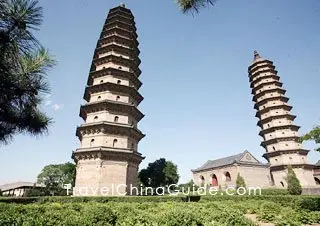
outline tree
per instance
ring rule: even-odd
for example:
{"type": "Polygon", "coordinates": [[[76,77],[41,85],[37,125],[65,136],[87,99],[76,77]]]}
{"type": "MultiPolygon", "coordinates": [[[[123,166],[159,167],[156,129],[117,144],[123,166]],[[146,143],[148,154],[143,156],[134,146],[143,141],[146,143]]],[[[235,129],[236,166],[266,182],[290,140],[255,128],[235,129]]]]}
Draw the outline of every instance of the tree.
{"type": "Polygon", "coordinates": [[[177,183],[179,179],[179,176],[177,172],[177,166],[170,161],[166,161],[166,159],[162,158],[159,159],[152,163],[149,163],[148,167],[146,169],[142,169],[139,173],[138,177],[142,184],[147,187],[152,187],[154,188],[168,185],[177,183]]]}
{"type": "Polygon", "coordinates": [[[183,13],[189,12],[189,11],[198,13],[200,8],[207,7],[216,3],[216,0],[178,0],[178,4],[180,7],[183,13]]]}
{"type": "Polygon", "coordinates": [[[76,167],[75,164],[69,162],[64,164],[50,165],[45,166],[41,172],[38,176],[38,178],[37,182],[46,186],[46,189],[53,195],[60,195],[64,194],[64,191],[63,186],[66,184],[72,184],[70,185],[74,186],[76,167]]]}
{"type": "MultiPolygon", "coordinates": [[[[316,144],[320,144],[320,126],[315,126],[312,130],[301,137],[300,140],[301,142],[306,141],[312,140],[315,141],[316,144]]],[[[320,147],[319,147],[314,150],[320,152],[320,147]]]]}
{"type": "Polygon", "coordinates": [[[188,191],[189,188],[190,190],[191,191],[196,190],[194,191],[198,190],[199,186],[195,185],[194,181],[191,179],[190,181],[184,184],[179,184],[179,188],[180,192],[183,188],[184,191],[188,191]]]}
{"type": "Polygon", "coordinates": [[[239,187],[244,187],[245,189],[246,185],[244,178],[238,173],[237,175],[236,184],[236,189],[241,188],[239,187]]]}
{"type": "Polygon", "coordinates": [[[39,106],[41,104],[43,95],[49,92],[49,88],[46,77],[47,72],[55,63],[46,50],[41,46],[39,42],[33,35],[31,31],[37,30],[42,22],[42,8],[38,6],[38,1],[32,0],[0,0],[0,94],[0,142],[5,144],[12,139],[15,134],[20,133],[27,133],[33,135],[39,135],[44,134],[47,130],[51,120],[46,114],[40,111],[39,106]]]}
{"type": "Polygon", "coordinates": [[[296,176],[295,172],[293,171],[292,166],[289,165],[288,168],[287,178],[286,178],[288,186],[287,184],[287,187],[288,193],[292,195],[300,195],[302,192],[302,188],[300,182],[296,176]]]}

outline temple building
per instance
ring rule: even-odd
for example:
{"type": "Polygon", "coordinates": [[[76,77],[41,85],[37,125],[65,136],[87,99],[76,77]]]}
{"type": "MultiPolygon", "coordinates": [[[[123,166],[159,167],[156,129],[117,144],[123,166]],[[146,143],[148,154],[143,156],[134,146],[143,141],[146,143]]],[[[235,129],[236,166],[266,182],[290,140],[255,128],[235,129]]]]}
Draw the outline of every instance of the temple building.
{"type": "Polygon", "coordinates": [[[262,163],[258,160],[248,151],[245,151],[238,154],[214,160],[208,160],[205,164],[200,167],[196,169],[192,170],[193,176],[193,180],[197,185],[202,186],[218,186],[224,188],[232,186],[236,186],[236,180],[238,174],[242,176],[245,180],[247,186],[259,186],[265,188],[272,186],[271,181],[269,170],[269,164],[262,163]]]}
{"type": "Polygon", "coordinates": [[[262,188],[286,188],[287,184],[286,179],[288,166],[291,165],[303,188],[308,189],[317,188],[320,184],[320,162],[314,165],[308,163],[307,156],[309,151],[304,149],[299,141],[298,126],[294,124],[295,116],[290,113],[292,107],[288,103],[289,99],[285,95],[286,91],[283,87],[274,65],[272,61],[262,58],[255,50],[254,55],[254,60],[248,69],[250,85],[253,95],[254,107],[256,110],[256,117],[259,119],[257,124],[261,129],[259,134],[263,139],[261,145],[266,151],[262,156],[269,162],[266,164],[261,163],[248,152],[244,152],[236,155],[227,157],[220,159],[207,161],[204,165],[196,169],[192,170],[194,182],[198,185],[225,186],[234,186],[238,172],[244,178],[248,186],[258,186],[262,188]]]}
{"type": "Polygon", "coordinates": [[[73,152],[72,156],[77,165],[75,187],[72,193],[77,196],[108,195],[123,195],[130,190],[130,186],[136,186],[137,175],[139,165],[144,158],[138,151],[138,143],[145,136],[138,128],[138,123],[144,116],[137,108],[143,98],[138,90],[142,84],[139,78],[141,72],[139,68],[140,62],[136,29],[133,15],[129,9],[125,8],[124,4],[110,10],[104,25],[94,53],[93,59],[84,94],[84,99],[87,103],[80,107],[80,116],[85,122],[77,128],[76,134],[81,143],[80,148],[73,152]]]}

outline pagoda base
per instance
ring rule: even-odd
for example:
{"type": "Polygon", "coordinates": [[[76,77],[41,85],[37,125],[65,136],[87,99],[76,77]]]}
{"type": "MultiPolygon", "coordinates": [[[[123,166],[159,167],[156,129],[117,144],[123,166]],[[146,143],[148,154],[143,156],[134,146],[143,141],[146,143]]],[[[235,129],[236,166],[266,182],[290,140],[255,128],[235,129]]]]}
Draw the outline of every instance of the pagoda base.
{"type": "MultiPolygon", "coordinates": [[[[313,174],[314,173],[313,168],[308,164],[302,165],[298,164],[300,165],[292,165],[292,167],[296,175],[299,180],[302,187],[305,188],[313,187],[316,185],[313,174]]],[[[273,178],[274,186],[277,188],[287,188],[287,183],[286,179],[287,175],[287,166],[283,165],[284,166],[278,166],[270,167],[271,174],[273,178]]]]}
{"type": "Polygon", "coordinates": [[[127,153],[129,152],[111,151],[104,151],[100,149],[96,151],[85,151],[83,150],[74,152],[72,157],[74,158],[77,164],[75,186],[73,189],[73,196],[114,196],[137,195],[140,188],[136,184],[138,173],[138,169],[139,165],[144,158],[139,153],[135,152],[127,153]]]}

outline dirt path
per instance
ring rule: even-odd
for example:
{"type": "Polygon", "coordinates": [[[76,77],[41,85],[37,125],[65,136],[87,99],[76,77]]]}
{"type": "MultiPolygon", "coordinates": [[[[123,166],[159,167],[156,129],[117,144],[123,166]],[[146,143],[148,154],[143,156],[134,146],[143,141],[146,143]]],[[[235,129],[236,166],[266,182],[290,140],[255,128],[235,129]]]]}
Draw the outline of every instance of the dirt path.
{"type": "Polygon", "coordinates": [[[246,217],[255,223],[256,223],[260,226],[273,226],[276,224],[270,223],[265,223],[258,220],[257,221],[257,217],[256,214],[245,214],[246,217]]]}
{"type": "MultiPolygon", "coordinates": [[[[259,221],[257,218],[256,214],[245,214],[246,217],[255,223],[256,223],[260,226],[273,226],[276,224],[271,223],[267,223],[259,221]]],[[[313,224],[311,225],[301,225],[304,226],[320,226],[320,224],[313,224]]]]}

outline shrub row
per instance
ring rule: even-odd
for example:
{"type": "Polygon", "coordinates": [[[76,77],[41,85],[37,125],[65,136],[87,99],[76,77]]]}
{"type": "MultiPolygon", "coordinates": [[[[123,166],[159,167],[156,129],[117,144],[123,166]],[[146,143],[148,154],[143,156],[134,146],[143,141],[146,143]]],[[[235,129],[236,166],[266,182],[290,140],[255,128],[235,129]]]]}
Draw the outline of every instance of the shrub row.
{"type": "MultiPolygon", "coordinates": [[[[243,215],[249,213],[257,215],[259,220],[266,222],[273,222],[277,226],[288,225],[292,226],[304,224],[320,224],[320,211],[312,211],[302,208],[298,205],[293,207],[272,201],[253,199],[244,199],[240,201],[235,199],[193,203],[175,202],[170,201],[166,202],[115,202],[111,201],[106,203],[90,202],[55,203],[51,202],[43,203],[34,203],[29,205],[0,203],[0,226],[9,225],[75,225],[114,225],[121,226],[146,225],[189,226],[201,226],[208,225],[234,226],[256,225],[243,215]]],[[[312,202],[316,200],[311,198],[312,202]]]]}
{"type": "Polygon", "coordinates": [[[147,202],[190,202],[188,201],[194,202],[201,201],[199,202],[222,201],[231,200],[235,202],[242,202],[250,200],[262,200],[277,203],[283,206],[295,207],[298,206],[303,209],[314,211],[320,211],[320,196],[302,196],[280,195],[261,195],[242,196],[236,195],[232,196],[226,195],[207,195],[205,196],[139,196],[132,196],[110,197],[76,197],[64,196],[42,197],[20,198],[0,198],[0,203],[16,203],[20,204],[41,203],[80,203],[95,202],[99,203],[116,202],[142,203],[147,202]]]}
{"type": "Polygon", "coordinates": [[[225,226],[254,226],[256,225],[246,218],[240,210],[233,208],[227,207],[227,205],[218,205],[214,203],[181,203],[173,202],[151,203],[122,203],[111,202],[107,203],[57,203],[35,204],[26,205],[16,204],[0,204],[0,226],[14,225],[18,226],[27,225],[68,225],[72,226],[81,225],[87,226],[92,225],[112,225],[123,226],[146,225],[186,226],[218,225],[225,226]]]}

